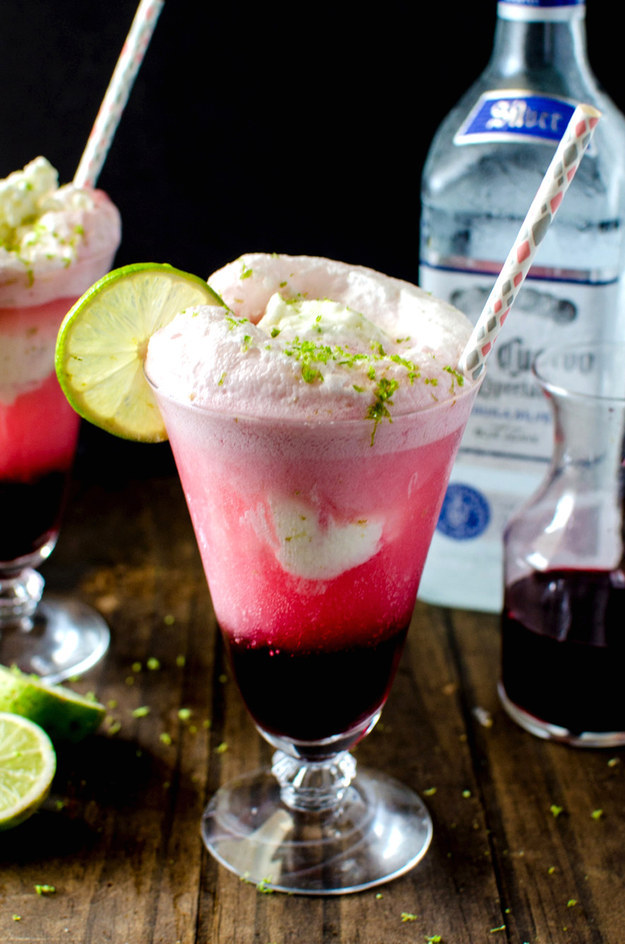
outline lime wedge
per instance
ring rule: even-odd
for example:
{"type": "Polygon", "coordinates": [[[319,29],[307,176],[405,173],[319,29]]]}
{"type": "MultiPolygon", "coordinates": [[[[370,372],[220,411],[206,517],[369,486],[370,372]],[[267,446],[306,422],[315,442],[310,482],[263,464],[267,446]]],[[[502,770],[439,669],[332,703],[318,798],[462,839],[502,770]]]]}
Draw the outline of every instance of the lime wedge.
{"type": "Polygon", "coordinates": [[[97,700],[81,695],[62,685],[50,686],[44,684],[38,676],[25,674],[15,667],[0,666],[0,712],[9,712],[25,717],[42,727],[54,741],[78,741],[94,731],[104,718],[105,708],[97,700]]]}
{"type": "Polygon", "coordinates": [[[6,830],[21,823],[37,810],[48,794],[56,769],[56,755],[52,744],[46,732],[33,722],[18,715],[0,712],[0,830],[6,830]]]}
{"type": "Polygon", "coordinates": [[[199,305],[219,305],[223,303],[202,279],[164,264],[142,263],[115,269],[93,285],[75,304],[64,319],[57,338],[56,353],[56,371],[61,386],[72,407],[88,421],[120,437],[145,442],[157,442],[167,439],[167,434],[157,406],[143,372],[143,364],[150,336],[184,309],[199,305]]]}

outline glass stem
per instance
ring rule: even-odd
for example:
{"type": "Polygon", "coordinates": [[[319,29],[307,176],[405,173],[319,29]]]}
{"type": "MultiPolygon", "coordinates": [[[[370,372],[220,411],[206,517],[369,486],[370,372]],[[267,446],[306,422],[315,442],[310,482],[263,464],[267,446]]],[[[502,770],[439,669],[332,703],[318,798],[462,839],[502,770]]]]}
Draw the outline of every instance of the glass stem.
{"type": "Polygon", "coordinates": [[[306,811],[321,811],[337,808],[356,773],[356,761],[346,750],[332,757],[313,762],[291,756],[281,751],[276,751],[273,756],[272,772],[280,784],[282,801],[291,809],[306,811]]]}
{"type": "Polygon", "coordinates": [[[27,620],[32,617],[38,605],[42,595],[45,583],[44,579],[35,569],[25,567],[22,571],[8,575],[0,573],[0,626],[20,620],[27,620]]]}

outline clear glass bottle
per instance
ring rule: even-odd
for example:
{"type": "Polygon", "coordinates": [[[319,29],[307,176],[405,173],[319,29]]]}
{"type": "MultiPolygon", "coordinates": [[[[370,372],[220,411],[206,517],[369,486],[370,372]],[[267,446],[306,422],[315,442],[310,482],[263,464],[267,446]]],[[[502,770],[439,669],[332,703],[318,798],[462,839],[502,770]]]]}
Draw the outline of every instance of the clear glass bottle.
{"type": "Polygon", "coordinates": [[[625,337],[625,119],[599,86],[587,61],[584,0],[537,0],[498,2],[494,49],[487,68],[441,125],[431,146],[422,177],[420,285],[463,310],[476,321],[552,157],[556,145],[577,103],[584,102],[597,106],[603,114],[588,152],[538,253],[511,317],[489,360],[488,372],[466,431],[421,583],[420,597],[428,602],[495,612],[502,608],[502,534],[510,515],[540,482],[551,454],[552,418],[529,372],[534,355],[545,344],[569,342],[580,338],[625,337]]]}
{"type": "Polygon", "coordinates": [[[504,532],[505,593],[502,620],[502,655],[500,697],[506,711],[521,726],[539,736],[579,746],[612,747],[625,744],[625,703],[621,672],[625,657],[625,557],[624,553],[625,445],[625,345],[613,343],[566,345],[544,351],[536,358],[535,375],[554,412],[555,422],[554,453],[549,472],[537,492],[513,515],[504,532]]]}

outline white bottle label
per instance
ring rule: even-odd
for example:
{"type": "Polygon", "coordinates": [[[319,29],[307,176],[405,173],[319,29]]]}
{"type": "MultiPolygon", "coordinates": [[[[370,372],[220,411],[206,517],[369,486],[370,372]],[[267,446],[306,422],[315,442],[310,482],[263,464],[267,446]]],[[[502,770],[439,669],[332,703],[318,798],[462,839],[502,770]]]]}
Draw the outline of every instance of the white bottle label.
{"type": "MultiPolygon", "coordinates": [[[[513,310],[488,359],[486,375],[463,438],[460,454],[479,464],[500,465],[502,459],[511,469],[532,462],[544,462],[551,457],[553,441],[551,413],[548,403],[532,377],[531,368],[534,357],[543,347],[599,335],[598,324],[609,324],[609,319],[601,317],[602,313],[618,310],[620,285],[617,280],[603,284],[529,277],[518,296],[513,310]]],[[[433,294],[450,302],[476,323],[492,287],[494,275],[438,268],[422,265],[420,272],[420,285],[433,294]]]]}
{"type": "MultiPolygon", "coordinates": [[[[501,611],[503,580],[503,530],[511,516],[536,489],[546,473],[553,449],[553,420],[550,408],[530,370],[535,354],[545,346],[591,337],[599,341],[603,324],[608,338],[624,334],[622,322],[618,325],[604,314],[619,311],[621,283],[616,280],[600,283],[563,278],[556,279],[543,269],[544,277],[528,277],[489,356],[486,374],[468,423],[450,479],[420,585],[419,597],[429,603],[495,612],[501,611]]],[[[458,259],[454,268],[420,266],[420,285],[464,311],[474,323],[479,316],[497,275],[491,273],[460,270],[458,259]]]]}

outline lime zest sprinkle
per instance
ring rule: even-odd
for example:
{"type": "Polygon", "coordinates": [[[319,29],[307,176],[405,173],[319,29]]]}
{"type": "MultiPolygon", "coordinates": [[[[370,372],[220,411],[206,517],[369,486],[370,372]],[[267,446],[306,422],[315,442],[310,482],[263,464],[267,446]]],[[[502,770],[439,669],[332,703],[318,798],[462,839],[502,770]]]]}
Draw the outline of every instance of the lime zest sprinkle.
{"type": "Polygon", "coordinates": [[[416,914],[407,912],[401,912],[401,918],[402,922],[409,922],[417,920],[418,916],[416,914]]]}
{"type": "Polygon", "coordinates": [[[275,890],[271,887],[270,887],[272,880],[271,878],[263,878],[256,884],[257,891],[263,894],[272,894],[275,890]]]}
{"type": "Polygon", "coordinates": [[[56,886],[49,884],[35,884],[34,886],[35,890],[38,895],[50,895],[56,893],[56,886]]]}
{"type": "MultiPolygon", "coordinates": [[[[344,368],[358,370],[370,383],[370,387],[355,382],[351,387],[358,393],[371,393],[373,398],[365,417],[372,420],[374,425],[372,445],[377,427],[382,420],[393,422],[390,409],[393,405],[392,397],[400,385],[401,379],[405,379],[411,385],[420,379],[426,386],[437,388],[439,381],[434,377],[423,377],[420,368],[414,362],[398,353],[388,354],[380,342],[371,340],[369,352],[354,352],[347,346],[339,344],[329,344],[295,336],[281,348],[281,353],[299,363],[302,380],[308,384],[320,384],[324,382],[323,366],[332,363],[344,368]],[[405,378],[388,377],[385,372],[388,368],[389,363],[405,371],[405,378]]],[[[223,317],[230,331],[250,324],[249,319],[228,314],[223,317]]],[[[456,368],[446,365],[443,369],[452,377],[451,390],[464,384],[464,377],[456,368]]],[[[245,352],[254,344],[253,337],[247,333],[243,333],[240,349],[245,352]]],[[[282,331],[279,327],[273,326],[268,334],[271,339],[277,338],[282,331]]],[[[287,304],[295,304],[305,296],[299,293],[295,297],[282,300],[287,304]]],[[[396,339],[398,344],[412,341],[410,337],[396,339]]],[[[217,384],[222,385],[225,376],[223,372],[217,384]]],[[[272,350],[271,343],[266,343],[265,350],[272,350]]],[[[316,319],[319,323],[323,319],[318,315],[316,319]]],[[[317,326],[321,334],[322,328],[317,326]]]]}
{"type": "Polygon", "coordinates": [[[392,422],[391,414],[387,406],[392,406],[393,402],[391,398],[399,386],[399,381],[395,379],[390,380],[383,375],[379,380],[374,390],[375,401],[369,408],[367,412],[367,418],[373,420],[374,426],[371,442],[373,444],[376,430],[379,423],[383,419],[387,419],[392,422]]]}
{"type": "Polygon", "coordinates": [[[462,387],[465,379],[462,373],[457,369],[450,366],[446,366],[442,369],[448,373],[454,378],[458,385],[462,387]]]}
{"type": "Polygon", "coordinates": [[[237,318],[232,315],[227,315],[223,317],[230,329],[233,330],[239,326],[248,323],[248,319],[244,318],[237,318]]]}
{"type": "Polygon", "coordinates": [[[137,718],[141,718],[147,716],[150,712],[150,707],[143,705],[145,706],[140,706],[136,708],[132,711],[132,717],[137,718]]]}

